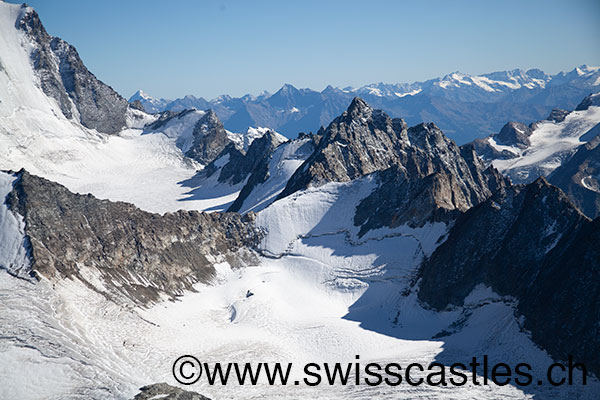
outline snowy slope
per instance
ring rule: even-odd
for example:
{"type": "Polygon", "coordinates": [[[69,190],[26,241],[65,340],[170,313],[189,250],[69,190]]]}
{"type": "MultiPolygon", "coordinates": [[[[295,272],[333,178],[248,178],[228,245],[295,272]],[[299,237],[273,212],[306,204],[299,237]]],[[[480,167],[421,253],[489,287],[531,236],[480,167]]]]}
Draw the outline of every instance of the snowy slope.
{"type": "Polygon", "coordinates": [[[194,139],[193,132],[197,123],[205,113],[204,111],[192,110],[188,110],[175,116],[156,128],[151,125],[144,130],[145,134],[162,134],[171,139],[175,140],[176,144],[182,151],[184,153],[188,151],[192,145],[194,139]]]}
{"type": "MultiPolygon", "coordinates": [[[[211,198],[190,196],[191,187],[185,184],[202,166],[183,156],[182,151],[190,147],[195,123],[204,113],[200,111],[193,111],[170,121],[159,129],[150,131],[142,129],[148,124],[156,121],[157,116],[130,109],[128,113],[128,128],[117,135],[107,135],[86,128],[76,121],[65,118],[57,102],[42,91],[39,80],[32,68],[30,57],[33,46],[28,37],[15,28],[15,22],[23,11],[19,5],[0,2],[0,111],[0,170],[17,170],[24,168],[30,172],[60,183],[77,193],[91,193],[100,198],[130,202],[145,210],[162,213],[179,209],[207,209],[229,203],[211,198]]],[[[232,139],[245,146],[262,133],[261,128],[245,134],[230,134],[232,139]]]]}
{"type": "MultiPolygon", "coordinates": [[[[198,285],[175,302],[157,303],[146,308],[118,305],[75,279],[32,282],[26,279],[29,266],[22,218],[8,210],[4,200],[14,184],[15,175],[0,171],[0,398],[39,399],[130,399],[141,385],[165,381],[175,385],[171,372],[172,362],[181,354],[192,354],[206,362],[354,362],[357,353],[364,365],[370,361],[402,363],[456,362],[487,354],[494,360],[514,364],[525,360],[541,371],[553,361],[529,339],[514,316],[514,304],[484,287],[475,288],[463,307],[437,312],[425,308],[417,301],[414,284],[419,263],[442,242],[448,228],[443,222],[429,223],[417,228],[403,226],[373,230],[360,237],[353,222],[356,206],[377,187],[372,176],[298,191],[270,205],[308,153],[306,138],[279,145],[270,161],[268,180],[255,187],[243,205],[243,211],[257,211],[256,224],[264,231],[259,266],[233,270],[226,262],[215,266],[219,275],[212,285],[198,285]]],[[[30,42],[13,27],[20,8],[0,1],[0,169],[25,169],[61,183],[76,192],[91,192],[98,197],[131,202],[146,210],[160,212],[184,209],[225,210],[238,195],[246,181],[233,185],[218,183],[217,174],[202,180],[197,173],[202,167],[181,155],[189,145],[193,127],[203,112],[193,111],[150,132],[143,127],[159,118],[130,109],[128,128],[116,135],[104,135],[65,118],[54,100],[44,94],[30,65],[30,42]]],[[[414,387],[405,384],[398,387],[338,386],[270,386],[264,381],[255,386],[209,386],[204,379],[190,388],[214,398],[356,398],[445,398],[462,399],[555,397],[589,399],[599,398],[600,384],[591,377],[587,387],[519,388],[514,386],[414,387]]],[[[531,143],[540,152],[552,142],[571,146],[577,138],[570,134],[598,118],[598,107],[571,114],[559,129],[541,124],[531,143]]],[[[252,128],[244,135],[228,134],[244,150],[266,130],[252,128]]],[[[225,155],[214,163],[220,168],[229,161],[225,155]]],[[[97,271],[81,270],[92,279],[97,271]]],[[[297,368],[292,377],[303,379],[297,368]]],[[[405,88],[416,95],[417,87],[405,88]]]]}
{"type": "Polygon", "coordinates": [[[256,186],[250,194],[245,200],[239,212],[244,213],[250,211],[256,212],[262,210],[274,201],[279,193],[284,189],[287,182],[296,170],[310,155],[314,149],[311,138],[306,137],[281,144],[275,151],[269,164],[268,169],[268,177],[266,181],[256,186]]]}
{"type": "MultiPolygon", "coordinates": [[[[28,279],[28,274],[29,260],[25,244],[24,222],[21,217],[14,214],[8,211],[7,207],[3,205],[0,208],[0,269],[4,269],[13,275],[28,279]]],[[[0,201],[3,201],[11,190],[14,180],[17,178],[11,174],[0,172],[0,201]]]]}
{"type": "MultiPolygon", "coordinates": [[[[522,331],[511,306],[485,287],[478,287],[468,298],[464,307],[439,313],[422,308],[409,286],[419,261],[434,250],[439,237],[447,231],[443,224],[432,224],[416,230],[405,226],[370,233],[359,242],[351,222],[354,206],[374,184],[367,178],[300,192],[279,201],[258,213],[258,223],[269,232],[261,247],[278,257],[264,257],[258,267],[232,270],[226,263],[217,265],[219,276],[214,285],[196,285],[197,293],[188,293],[177,302],[159,303],[147,309],[119,307],[77,281],[63,280],[52,285],[44,280],[34,286],[0,271],[0,295],[5,306],[0,313],[0,382],[0,397],[7,398],[36,399],[43,393],[58,399],[70,393],[70,398],[131,398],[142,384],[165,381],[175,385],[171,372],[172,362],[181,354],[193,354],[204,362],[296,362],[354,362],[357,353],[363,365],[371,361],[400,363],[463,362],[474,355],[488,354],[492,360],[513,363],[525,360],[540,370],[552,362],[522,331]],[[35,381],[28,379],[30,372],[39,374],[35,381]],[[447,336],[432,337],[446,331],[447,336]]],[[[273,398],[384,399],[445,398],[462,399],[556,397],[596,398],[600,388],[595,379],[579,394],[580,387],[534,388],[528,392],[512,386],[486,386],[442,387],[401,385],[397,387],[339,386],[269,386],[264,380],[255,386],[209,386],[204,379],[188,388],[214,398],[273,398]]],[[[302,379],[301,366],[292,371],[292,379],[302,379]]]]}

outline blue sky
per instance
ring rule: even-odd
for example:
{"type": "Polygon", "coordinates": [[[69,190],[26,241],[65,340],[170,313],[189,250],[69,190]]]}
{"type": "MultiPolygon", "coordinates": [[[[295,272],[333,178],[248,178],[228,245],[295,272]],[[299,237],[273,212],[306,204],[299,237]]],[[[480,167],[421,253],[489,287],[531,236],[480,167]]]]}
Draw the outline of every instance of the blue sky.
{"type": "Polygon", "coordinates": [[[211,99],[223,93],[235,96],[267,90],[273,92],[285,83],[321,90],[328,84],[343,87],[378,82],[395,83],[429,79],[455,71],[475,74],[517,68],[540,68],[550,73],[571,69],[579,64],[600,65],[600,0],[413,1],[233,1],[218,0],[132,1],[28,0],[28,4],[36,8],[47,30],[75,45],[88,68],[127,98],[139,87],[156,97],[179,97],[189,93],[211,99]]]}

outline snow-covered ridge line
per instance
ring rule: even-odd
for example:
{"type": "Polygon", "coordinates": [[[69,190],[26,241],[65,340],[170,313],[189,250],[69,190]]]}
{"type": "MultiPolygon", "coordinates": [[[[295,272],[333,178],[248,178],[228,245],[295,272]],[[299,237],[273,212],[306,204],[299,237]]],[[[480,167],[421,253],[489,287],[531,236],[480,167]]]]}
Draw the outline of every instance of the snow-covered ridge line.
{"type": "MultiPolygon", "coordinates": [[[[368,84],[358,87],[347,86],[343,88],[328,86],[320,92],[338,90],[347,93],[354,93],[360,95],[369,94],[379,97],[398,97],[413,96],[432,86],[444,89],[468,86],[475,86],[487,92],[503,92],[508,90],[544,88],[554,80],[561,81],[575,76],[580,78],[593,77],[600,72],[600,66],[591,66],[583,64],[568,72],[559,72],[553,75],[549,75],[538,69],[531,69],[527,70],[519,69],[499,71],[477,75],[468,74],[457,71],[438,78],[434,78],[424,81],[419,81],[400,83],[387,83],[381,82],[368,84]]],[[[210,100],[206,100],[189,95],[175,100],[162,98],[155,98],[140,89],[129,98],[130,102],[137,100],[143,100],[156,108],[150,112],[157,112],[169,108],[169,104],[182,99],[201,99],[208,104],[218,104],[235,98],[228,95],[222,95],[210,100]]],[[[270,96],[269,92],[264,91],[258,96],[248,94],[239,98],[241,99],[253,100],[270,96]]],[[[298,90],[315,92],[315,89],[303,88],[298,90]]],[[[295,89],[292,85],[286,84],[282,88],[289,86],[295,89]]],[[[599,82],[594,85],[600,85],[600,80],[599,82]]]]}
{"type": "Polygon", "coordinates": [[[514,183],[525,183],[530,182],[541,176],[547,176],[571,157],[577,148],[593,138],[597,134],[597,130],[600,123],[600,106],[592,102],[599,96],[592,94],[581,102],[586,103],[585,107],[580,105],[576,110],[568,112],[561,110],[561,117],[557,120],[545,120],[532,123],[529,127],[516,123],[508,123],[500,133],[473,142],[477,151],[486,161],[511,178],[514,183]],[[508,132],[512,129],[514,134],[508,138],[502,138],[507,142],[502,144],[498,143],[500,137],[503,132],[508,132]]]}

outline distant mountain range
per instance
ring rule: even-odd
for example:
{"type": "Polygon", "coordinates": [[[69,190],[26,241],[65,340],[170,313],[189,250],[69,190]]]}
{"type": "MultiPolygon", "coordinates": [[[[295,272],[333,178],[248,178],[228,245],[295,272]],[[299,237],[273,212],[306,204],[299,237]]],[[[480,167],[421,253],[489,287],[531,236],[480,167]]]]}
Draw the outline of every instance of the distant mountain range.
{"type": "Polygon", "coordinates": [[[146,112],[177,111],[192,108],[202,110],[213,109],[227,130],[238,132],[246,131],[250,127],[269,127],[293,139],[300,132],[317,132],[321,126],[326,126],[338,115],[344,111],[355,96],[359,96],[374,107],[384,110],[392,117],[401,117],[410,125],[433,121],[450,137],[460,144],[498,132],[508,120],[519,121],[528,124],[545,118],[553,108],[572,109],[586,96],[600,89],[600,68],[583,65],[551,76],[538,69],[504,71],[474,76],[457,72],[423,82],[392,84],[376,83],[357,88],[347,87],[342,89],[329,86],[320,92],[309,89],[298,89],[288,83],[274,94],[264,92],[258,96],[247,95],[237,98],[224,95],[210,101],[190,95],[173,100],[152,97],[140,90],[130,98],[130,103],[139,100],[146,112]]]}

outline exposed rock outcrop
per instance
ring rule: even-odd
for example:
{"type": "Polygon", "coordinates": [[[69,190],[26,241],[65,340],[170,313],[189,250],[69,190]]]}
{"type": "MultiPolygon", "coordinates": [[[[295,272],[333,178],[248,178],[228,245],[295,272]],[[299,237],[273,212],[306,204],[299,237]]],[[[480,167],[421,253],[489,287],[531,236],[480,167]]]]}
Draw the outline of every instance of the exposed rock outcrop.
{"type": "Polygon", "coordinates": [[[167,384],[163,382],[164,383],[159,383],[145,386],[140,389],[140,393],[135,396],[132,400],[152,400],[156,399],[169,400],[209,400],[211,399],[196,392],[188,391],[167,384]]]}
{"type": "Polygon", "coordinates": [[[136,110],[145,112],[145,110],[140,100],[135,100],[131,102],[130,101],[129,105],[131,108],[136,110]]]}
{"type": "Polygon", "coordinates": [[[209,177],[218,172],[218,181],[222,183],[238,184],[256,172],[257,183],[261,178],[261,174],[264,178],[264,170],[274,151],[283,141],[281,136],[269,131],[262,136],[254,140],[249,147],[247,152],[237,148],[233,143],[229,144],[219,155],[219,156],[200,173],[209,177]]]}
{"type": "Polygon", "coordinates": [[[503,160],[510,159],[518,157],[518,155],[511,151],[505,149],[499,150],[489,144],[489,137],[487,137],[474,140],[474,141],[462,146],[472,146],[478,155],[487,161],[490,160],[503,160]]]}
{"type": "Polygon", "coordinates": [[[251,145],[244,159],[247,166],[241,168],[248,168],[251,172],[246,183],[240,192],[233,204],[229,207],[228,211],[233,212],[239,211],[246,199],[258,184],[265,183],[270,174],[269,167],[270,162],[277,147],[282,144],[278,136],[269,131],[260,138],[255,140],[251,145]]]}
{"type": "Polygon", "coordinates": [[[214,263],[228,261],[233,267],[255,262],[255,255],[252,250],[262,235],[253,227],[254,214],[245,215],[180,211],[161,215],[141,211],[131,204],[96,199],[92,196],[71,193],[63,186],[22,171],[6,201],[11,210],[23,216],[25,224],[25,233],[31,246],[31,275],[51,279],[76,278],[115,301],[121,301],[123,296],[141,304],[159,300],[161,295],[174,297],[191,288],[194,282],[209,282],[215,274],[214,263]]]}
{"type": "Polygon", "coordinates": [[[494,135],[495,142],[501,145],[511,146],[515,146],[519,148],[527,148],[530,144],[529,137],[532,133],[532,130],[527,126],[519,122],[515,122],[511,121],[506,124],[497,135],[494,135]]]}
{"type": "Polygon", "coordinates": [[[33,9],[23,5],[20,18],[16,22],[17,28],[25,32],[34,44],[31,57],[35,73],[39,76],[42,90],[57,101],[63,114],[69,119],[78,118],[82,125],[88,128],[111,134],[118,133],[126,124],[126,112],[128,108],[128,102],[109,86],[100,81],[86,68],[74,47],[59,38],[50,36],[46,31],[41,22],[38,15],[33,9]]]}
{"type": "Polygon", "coordinates": [[[325,131],[321,132],[322,138],[316,150],[303,164],[290,179],[279,199],[311,185],[317,186],[329,182],[345,182],[378,171],[384,170],[397,163],[398,154],[402,149],[402,144],[408,141],[406,124],[400,119],[392,119],[381,110],[375,110],[370,107],[360,98],[355,98],[345,112],[334,120],[325,131]]]}
{"type": "Polygon", "coordinates": [[[532,332],[532,339],[556,358],[565,359],[571,354],[598,374],[600,365],[596,356],[600,343],[600,304],[597,297],[600,292],[600,251],[596,244],[600,238],[600,220],[591,221],[581,214],[561,190],[551,185],[543,177],[526,186],[512,186],[501,189],[485,202],[473,208],[459,218],[450,231],[447,238],[423,264],[420,271],[419,298],[437,309],[443,309],[449,305],[462,305],[465,298],[479,284],[485,284],[502,296],[510,296],[518,300],[518,310],[525,318],[525,328],[532,332]]]}
{"type": "Polygon", "coordinates": [[[590,106],[600,106],[600,92],[596,92],[598,93],[592,93],[584,98],[582,101],[575,109],[577,111],[587,110],[590,106]]]}
{"type": "Polygon", "coordinates": [[[600,136],[596,136],[593,140],[581,146],[571,159],[556,169],[548,178],[551,183],[561,188],[585,215],[591,218],[595,218],[600,216],[600,136]]]}
{"type": "Polygon", "coordinates": [[[311,155],[318,144],[319,136],[302,134],[296,139],[288,141],[279,145],[266,155],[261,163],[254,170],[229,210],[243,213],[251,210],[258,211],[270,205],[284,188],[287,182],[298,166],[311,155]]]}
{"type": "Polygon", "coordinates": [[[570,114],[570,112],[565,110],[559,109],[552,109],[552,110],[549,115],[546,119],[550,121],[556,122],[560,122],[564,121],[566,117],[570,114]]]}
{"type": "Polygon", "coordinates": [[[219,155],[231,142],[221,122],[213,111],[209,109],[197,123],[194,128],[193,133],[193,143],[189,150],[188,149],[185,155],[205,165],[216,159],[219,155]]]}

